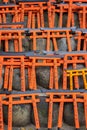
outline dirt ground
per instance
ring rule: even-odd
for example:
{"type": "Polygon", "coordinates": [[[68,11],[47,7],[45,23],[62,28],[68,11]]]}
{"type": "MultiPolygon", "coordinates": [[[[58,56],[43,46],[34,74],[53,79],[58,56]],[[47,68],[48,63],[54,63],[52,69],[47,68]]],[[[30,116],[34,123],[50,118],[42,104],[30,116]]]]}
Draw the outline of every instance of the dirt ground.
{"type": "MultiPolygon", "coordinates": [[[[26,127],[20,127],[22,128],[17,127],[13,127],[13,129],[11,130],[36,130],[34,126],[35,125],[30,125],[26,127]]],[[[75,128],[63,123],[63,128],[62,126],[61,130],[75,130],[75,128]]],[[[82,127],[78,130],[87,130],[85,127],[82,127]]],[[[40,130],[49,130],[46,128],[40,128],[40,130]]],[[[3,130],[8,130],[6,125],[5,124],[5,129],[3,130]]],[[[57,130],[57,128],[52,128],[52,130],[57,130]]]]}

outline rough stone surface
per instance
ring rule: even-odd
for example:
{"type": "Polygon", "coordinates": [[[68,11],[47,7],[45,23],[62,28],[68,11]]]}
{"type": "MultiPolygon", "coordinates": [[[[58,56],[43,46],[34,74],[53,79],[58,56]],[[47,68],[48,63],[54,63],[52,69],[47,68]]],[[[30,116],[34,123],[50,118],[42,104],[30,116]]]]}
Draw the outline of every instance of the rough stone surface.
{"type": "MultiPolygon", "coordinates": [[[[62,39],[58,39],[58,47],[59,51],[69,51],[68,46],[67,39],[65,38],[60,38],[62,39]]],[[[72,38],[70,39],[71,43],[70,41],[71,47],[71,48],[73,51],[76,50],[76,40],[75,42],[74,38],[72,38]]]]}
{"type": "MultiPolygon", "coordinates": [[[[28,38],[24,38],[26,39],[22,39],[22,51],[24,52],[25,51],[29,51],[30,49],[30,42],[28,38]]],[[[9,42],[9,50],[10,52],[14,52],[15,50],[14,46],[14,42],[15,41],[11,40],[9,42]]],[[[18,50],[20,50],[19,47],[18,50]]]]}
{"type": "Polygon", "coordinates": [[[44,26],[46,27],[50,26],[48,24],[48,12],[46,11],[44,11],[44,26]]]}
{"type": "MultiPolygon", "coordinates": [[[[47,48],[47,39],[41,38],[37,39],[36,40],[36,50],[40,50],[40,51],[48,49],[47,48]]],[[[50,46],[49,50],[52,51],[53,49],[52,40],[50,40],[50,46]]],[[[30,44],[30,48],[32,51],[33,47],[33,41],[31,39],[30,44]]]]}
{"type": "MultiPolygon", "coordinates": [[[[80,64],[76,64],[76,69],[84,69],[84,64],[80,63],[82,64],[78,63],[80,64]]],[[[68,70],[70,70],[74,68],[72,67],[74,66],[70,65],[68,66],[68,70]]],[[[81,57],[81,59],[82,59],[82,58],[81,57]]]]}
{"type": "MultiPolygon", "coordinates": [[[[48,103],[44,102],[47,99],[45,97],[40,97],[41,102],[40,103],[39,102],[37,106],[38,106],[38,113],[39,113],[40,125],[41,125],[41,127],[47,127],[48,118],[47,117],[48,116],[48,103]]],[[[59,115],[57,113],[58,113],[58,108],[60,108],[58,107],[58,104],[54,104],[54,106],[53,106],[53,122],[52,122],[54,128],[54,126],[57,126],[57,116],[59,115]],[[57,115],[57,116],[56,115],[57,115]]],[[[34,117],[32,113],[32,123],[34,123],[34,117]]]]}
{"type": "Polygon", "coordinates": [[[3,89],[4,77],[4,67],[2,70],[2,77],[0,79],[0,89],[3,89]]]}
{"type": "Polygon", "coordinates": [[[79,22],[78,18],[79,18],[77,13],[74,13],[74,19],[76,28],[77,27],[79,27],[79,22]]]}
{"type": "Polygon", "coordinates": [[[37,39],[37,43],[36,41],[37,46],[37,50],[40,50],[41,51],[46,49],[46,39],[37,39]]]}
{"type": "Polygon", "coordinates": [[[63,27],[67,27],[67,17],[68,17],[67,13],[64,13],[63,16],[63,27]]]}
{"type": "Polygon", "coordinates": [[[0,81],[0,91],[2,89],[3,85],[3,78],[1,78],[0,81]]]}
{"type": "MultiPolygon", "coordinates": [[[[14,69],[13,78],[13,89],[16,90],[21,90],[21,80],[20,69],[14,69]]],[[[29,83],[28,78],[28,73],[26,68],[25,70],[25,82],[26,86],[25,84],[26,88],[27,90],[28,88],[28,81],[29,83]]]]}
{"type": "MultiPolygon", "coordinates": [[[[45,88],[48,88],[49,86],[50,70],[50,68],[48,67],[40,67],[38,68],[37,69],[36,74],[37,80],[37,84],[45,88]]],[[[58,75],[59,73],[58,77],[59,75],[58,80],[62,74],[62,72],[60,68],[58,70],[58,75]]]]}
{"type": "Polygon", "coordinates": [[[12,19],[13,21],[12,16],[10,13],[9,13],[8,12],[6,19],[7,23],[12,23],[12,19]]]}
{"type": "MultiPolygon", "coordinates": [[[[78,14],[76,13],[74,13],[74,25],[72,25],[72,21],[70,26],[72,27],[73,26],[79,27],[79,25],[78,14]]],[[[63,27],[67,27],[67,23],[68,15],[69,14],[65,13],[63,15],[63,27]]]]}
{"type": "Polygon", "coordinates": [[[36,73],[37,81],[38,84],[43,87],[48,88],[49,84],[49,77],[50,71],[49,67],[42,67],[44,68],[40,67],[42,68],[38,68],[36,73]]]}
{"type": "Polygon", "coordinates": [[[15,41],[11,40],[9,42],[9,52],[14,52],[14,42],[15,41]]]}
{"type": "MultiPolygon", "coordinates": [[[[74,119],[74,115],[73,104],[71,103],[66,103],[64,109],[64,122],[69,125],[74,126],[75,124],[74,120],[75,121],[74,119]]],[[[78,110],[79,118],[80,126],[84,126],[85,124],[84,110],[84,107],[82,103],[78,103],[78,110]]]]}
{"type": "MultiPolygon", "coordinates": [[[[12,118],[12,122],[13,126],[17,126],[19,127],[22,126],[20,127],[25,126],[30,124],[31,107],[32,106],[23,104],[21,105],[14,105],[13,107],[13,111],[12,115],[13,113],[12,118]]],[[[7,125],[8,119],[8,110],[7,106],[4,106],[4,120],[7,125]]]]}
{"type": "Polygon", "coordinates": [[[26,38],[22,40],[23,46],[22,44],[23,50],[24,51],[29,51],[30,49],[30,40],[27,38],[26,38]]]}

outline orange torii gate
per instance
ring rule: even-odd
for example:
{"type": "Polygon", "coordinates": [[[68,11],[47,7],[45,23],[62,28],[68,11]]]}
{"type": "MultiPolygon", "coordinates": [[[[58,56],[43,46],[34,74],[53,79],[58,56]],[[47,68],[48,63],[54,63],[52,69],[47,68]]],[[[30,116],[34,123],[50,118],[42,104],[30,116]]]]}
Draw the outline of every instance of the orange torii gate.
{"type": "Polygon", "coordinates": [[[52,27],[57,26],[60,27],[66,27],[77,26],[77,27],[79,26],[81,28],[87,28],[86,24],[87,16],[87,3],[82,2],[84,3],[79,2],[81,3],[79,3],[71,1],[67,2],[69,3],[64,2],[66,3],[63,2],[60,4],[54,2],[53,5],[55,5],[51,7],[51,16],[53,20],[51,22],[52,27]],[[76,26],[75,17],[77,17],[78,21],[78,23],[76,26]],[[58,17],[58,20],[55,18],[58,17]],[[56,25],[55,24],[55,19],[56,21],[56,25]],[[66,19],[63,18],[66,17],[66,19]],[[65,21],[67,22],[62,22],[65,21]],[[76,14],[77,16],[75,16],[76,14]]]}
{"type": "Polygon", "coordinates": [[[9,28],[17,28],[15,29],[20,28],[24,28],[24,23],[22,22],[15,22],[17,23],[13,22],[15,23],[8,23],[0,24],[0,28],[3,28],[1,29],[6,28],[4,29],[9,28]]]}
{"type": "Polygon", "coordinates": [[[13,79],[14,69],[20,69],[20,80],[21,84],[20,89],[21,91],[25,91],[26,89],[26,87],[31,90],[35,90],[37,89],[36,74],[36,68],[42,67],[46,66],[44,67],[50,67],[50,71],[49,84],[48,88],[51,89],[56,88],[54,89],[59,89],[58,80],[59,75],[58,73],[58,69],[63,61],[62,61],[60,57],[54,54],[47,54],[46,56],[46,53],[41,55],[37,53],[33,52],[29,52],[27,53],[1,53],[0,56],[0,62],[1,60],[0,69],[1,67],[0,72],[0,78],[2,78],[2,71],[4,68],[4,79],[3,86],[2,84],[3,89],[10,91],[12,91],[12,87],[13,79]],[[28,86],[26,86],[25,79],[26,81],[25,76],[25,69],[27,69],[28,73],[28,86]],[[42,62],[39,62],[40,61],[42,62]]]}
{"type": "Polygon", "coordinates": [[[38,49],[38,39],[45,39],[45,42],[42,44],[44,45],[43,50],[49,51],[53,50],[51,51],[56,51],[60,50],[59,45],[60,47],[59,43],[60,44],[58,40],[58,39],[62,39],[65,38],[66,45],[65,45],[67,49],[68,50],[65,50],[69,52],[77,50],[78,51],[87,50],[87,30],[85,29],[79,29],[78,27],[78,29],[74,27],[70,28],[42,28],[34,29],[22,28],[23,24],[21,23],[13,23],[15,24],[1,25],[0,26],[2,27],[4,27],[0,29],[0,44],[1,44],[0,46],[4,46],[3,49],[3,51],[9,51],[9,41],[12,40],[13,40],[13,46],[14,52],[22,52],[23,50],[23,41],[21,41],[25,38],[27,38],[31,41],[28,43],[31,47],[30,49],[34,50],[34,51],[38,49]],[[73,38],[74,42],[75,50],[73,50],[73,46],[71,42],[71,38],[73,38]],[[13,28],[15,27],[19,27],[17,29],[13,28]],[[6,27],[10,27],[9,29],[6,27]],[[3,40],[4,42],[4,43],[2,42],[3,40]],[[20,26],[21,28],[19,28],[20,26]]]}
{"type": "Polygon", "coordinates": [[[59,50],[58,45],[59,47],[58,39],[60,39],[65,38],[66,40],[67,51],[71,52],[72,51],[73,51],[71,42],[71,38],[73,38],[75,40],[76,48],[74,51],[78,50],[77,51],[85,50],[83,51],[87,50],[87,31],[86,29],[82,29],[74,27],[68,28],[64,27],[62,28],[46,28],[34,29],[30,29],[28,33],[29,33],[29,38],[32,39],[32,50],[37,50],[37,40],[40,39],[46,39],[46,49],[44,50],[50,51],[51,43],[53,47],[54,52],[55,51],[58,51],[59,50]]]}
{"type": "Polygon", "coordinates": [[[72,30],[75,35],[74,36],[74,37],[77,41],[77,49],[78,51],[82,50],[86,51],[87,49],[87,30],[85,29],[78,28],[74,30],[72,30]]]}
{"type": "Polygon", "coordinates": [[[21,14],[20,18],[21,16],[21,21],[24,22],[25,20],[26,24],[25,27],[30,28],[38,28],[47,26],[46,24],[45,26],[45,20],[46,18],[46,21],[49,21],[46,23],[47,25],[48,23],[48,27],[52,26],[50,24],[51,18],[50,13],[51,15],[51,3],[47,0],[33,0],[35,1],[29,0],[25,1],[23,0],[19,0],[18,3],[20,8],[21,14]],[[45,19],[45,14],[46,12],[48,16],[47,16],[45,19]]]}
{"type": "Polygon", "coordinates": [[[5,94],[1,94],[0,92],[0,130],[4,130],[4,126],[3,115],[3,97],[5,97],[5,94]]]}
{"type": "MultiPolygon", "coordinates": [[[[40,126],[39,118],[38,114],[37,105],[38,102],[39,104],[40,100],[38,97],[39,95],[39,91],[37,92],[28,91],[24,93],[20,92],[16,92],[18,93],[12,92],[10,93],[6,92],[6,94],[1,94],[1,91],[0,94],[0,130],[4,130],[4,126],[3,115],[3,105],[6,105],[8,108],[8,128],[6,129],[11,130],[12,130],[12,110],[13,106],[19,104],[19,105],[22,104],[28,104],[32,105],[34,114],[35,124],[36,129],[39,130],[40,126]]],[[[5,93],[4,90],[3,93],[5,93]]]]}
{"type": "Polygon", "coordinates": [[[0,5],[0,23],[4,23],[8,22],[7,17],[7,15],[10,15],[10,19],[12,19],[11,22],[25,22],[25,27],[32,28],[38,28],[47,26],[49,27],[51,26],[50,21],[51,23],[51,2],[48,0],[29,0],[25,1],[21,0],[17,1],[19,0],[14,0],[14,2],[13,3],[9,3],[9,1],[7,0],[2,1],[4,2],[4,3],[0,5]],[[45,19],[45,14],[45,12],[47,16],[45,19]],[[45,26],[45,21],[46,19],[46,24],[45,26]]]}
{"type": "Polygon", "coordinates": [[[30,36],[29,36],[31,40],[32,38],[32,42],[33,48],[31,49],[36,50],[37,47],[36,42],[37,44],[37,39],[46,39],[46,49],[44,50],[49,51],[50,51],[51,41],[52,39],[53,50],[58,51],[59,47],[58,49],[58,41],[57,40],[62,38],[66,38],[67,45],[67,49],[68,51],[72,51],[71,42],[70,41],[70,37],[71,39],[73,35],[71,30],[73,29],[71,28],[66,29],[68,28],[39,28],[41,29],[37,29],[33,30],[35,29],[30,29],[29,32],[30,36]]]}
{"type": "Polygon", "coordinates": [[[63,115],[64,111],[65,103],[72,103],[73,107],[74,115],[75,129],[78,130],[80,129],[79,116],[78,107],[78,103],[82,103],[84,107],[85,124],[86,130],[87,128],[87,115],[86,117],[87,113],[87,93],[84,93],[84,90],[83,93],[77,92],[72,91],[72,92],[65,91],[65,92],[61,90],[62,91],[56,92],[58,91],[48,92],[46,93],[48,97],[47,96],[46,103],[47,101],[49,105],[48,116],[48,128],[49,130],[52,129],[52,125],[53,115],[52,117],[53,111],[53,105],[54,103],[58,103],[59,104],[58,117],[58,123],[56,124],[58,129],[59,130],[61,129],[63,121],[63,115]]]}
{"type": "MultiPolygon", "coordinates": [[[[17,29],[9,28],[11,29],[6,28],[0,29],[0,45],[2,49],[3,43],[2,41],[4,41],[4,45],[3,50],[4,51],[8,52],[9,50],[10,45],[9,44],[9,40],[13,40],[13,44],[14,50],[15,52],[19,52],[17,51],[22,52],[23,51],[22,48],[23,50],[22,45],[22,39],[25,38],[24,34],[26,32],[22,29],[17,29]]],[[[9,26],[12,27],[10,26],[14,27],[15,25],[14,24],[12,25],[7,25],[7,27],[9,26]]],[[[20,26],[18,25],[16,23],[16,26],[20,26]]]]}
{"type": "Polygon", "coordinates": [[[13,3],[13,4],[0,4],[0,24],[3,24],[3,23],[14,23],[14,22],[20,22],[20,10],[19,10],[19,6],[13,3]],[[10,19],[7,17],[10,16],[10,19]],[[9,19],[9,20],[8,20],[9,19]],[[9,22],[8,21],[9,21],[9,22]]]}
{"type": "Polygon", "coordinates": [[[87,127],[87,95],[87,91],[82,90],[78,91],[78,90],[71,91],[57,90],[59,91],[51,90],[37,90],[39,91],[35,91],[19,92],[13,92],[4,94],[0,94],[0,126],[1,130],[4,130],[3,113],[3,105],[6,105],[8,108],[8,130],[12,130],[12,109],[14,105],[19,104],[29,104],[33,106],[33,110],[34,114],[35,124],[36,130],[38,130],[40,129],[40,125],[39,116],[37,108],[37,103],[41,102],[40,98],[39,98],[42,93],[42,95],[45,94],[46,96],[46,100],[43,102],[47,102],[49,104],[48,111],[48,124],[47,128],[50,129],[52,129],[52,125],[53,115],[52,117],[53,111],[53,107],[54,103],[58,103],[58,120],[56,125],[58,129],[59,130],[62,128],[63,119],[63,115],[65,106],[65,103],[71,103],[73,107],[73,114],[75,125],[75,129],[78,130],[80,129],[79,115],[78,104],[79,103],[83,104],[84,113],[85,121],[85,126],[87,130],[87,127]]]}
{"type": "Polygon", "coordinates": [[[44,50],[49,51],[51,50],[50,45],[51,47],[51,40],[52,42],[53,50],[57,51],[59,50],[58,47],[58,37],[59,39],[64,38],[66,38],[66,43],[67,49],[68,51],[72,51],[71,39],[73,36],[71,29],[72,28],[66,29],[68,28],[61,28],[63,29],[57,28],[47,28],[31,29],[23,28],[15,29],[11,28],[13,29],[0,29],[0,38],[1,46],[3,45],[2,41],[4,41],[5,42],[3,51],[7,51],[5,52],[9,51],[9,40],[13,40],[13,45],[15,53],[16,52],[22,52],[23,50],[22,40],[25,38],[29,38],[31,40],[30,45],[32,46],[32,50],[37,50],[37,39],[46,39],[46,43],[44,43],[44,46],[46,46],[44,49],[44,50]]]}
{"type": "Polygon", "coordinates": [[[62,27],[67,26],[65,27],[75,26],[75,13],[79,14],[78,15],[79,22],[79,26],[82,28],[86,28],[87,12],[87,3],[81,0],[81,1],[76,0],[72,1],[65,0],[65,4],[64,2],[61,2],[61,4],[47,0],[43,1],[39,0],[34,1],[30,0],[25,1],[21,0],[17,1],[16,1],[12,4],[1,4],[0,9],[1,15],[0,13],[1,18],[1,22],[7,23],[6,22],[6,15],[9,14],[13,16],[14,16],[12,22],[26,22],[25,27],[32,28],[49,27],[56,27],[54,26],[62,27]],[[63,17],[66,13],[67,20],[67,24],[65,25],[63,25],[63,17]],[[58,25],[55,25],[56,17],[57,14],[58,16],[58,25]],[[45,17],[46,14],[46,18],[45,17]],[[46,21],[44,20],[46,19],[46,21]],[[16,3],[18,4],[15,4],[16,3]]]}
{"type": "MultiPolygon", "coordinates": [[[[79,65],[80,66],[82,70],[83,69],[87,67],[87,62],[86,64],[87,58],[87,56],[86,51],[79,51],[78,53],[76,52],[48,52],[43,52],[41,55],[41,52],[36,52],[18,53],[0,53],[0,59],[1,63],[0,76],[2,79],[2,71],[4,68],[4,82],[2,86],[3,88],[8,90],[10,91],[12,90],[12,86],[13,80],[14,69],[19,69],[20,77],[20,89],[21,91],[25,91],[26,89],[26,87],[31,90],[36,90],[37,88],[36,73],[36,69],[38,69],[40,67],[49,67],[50,74],[49,78],[49,82],[48,89],[53,89],[53,88],[57,90],[60,89],[59,86],[59,81],[58,83],[59,76],[58,69],[60,69],[63,65],[63,69],[61,70],[63,73],[63,83],[61,86],[62,89],[71,89],[71,84],[68,85],[67,82],[67,71],[68,71],[72,72],[69,70],[76,69],[74,70],[78,69],[79,65]],[[26,80],[25,75],[25,71],[27,68],[28,76],[28,85],[26,85],[25,80],[26,80]]],[[[80,89],[79,77],[77,76],[80,74],[76,74],[75,76],[74,74],[74,84],[73,89],[80,89]]],[[[86,83],[86,74],[85,72],[81,74],[83,76],[82,80],[84,84],[83,83],[83,88],[85,89],[87,88],[86,83]]],[[[71,72],[69,76],[72,76],[71,72]]]]}

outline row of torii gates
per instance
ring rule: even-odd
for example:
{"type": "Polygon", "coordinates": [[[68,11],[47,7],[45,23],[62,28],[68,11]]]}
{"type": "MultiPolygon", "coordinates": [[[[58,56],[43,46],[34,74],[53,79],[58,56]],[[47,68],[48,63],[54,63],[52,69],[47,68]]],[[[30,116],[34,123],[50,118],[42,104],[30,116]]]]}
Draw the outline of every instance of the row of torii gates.
{"type": "Polygon", "coordinates": [[[56,125],[59,130],[62,128],[64,108],[64,103],[72,103],[73,105],[75,128],[77,130],[81,129],[80,128],[78,107],[78,103],[82,103],[84,107],[85,126],[87,130],[87,4],[86,0],[61,0],[57,1],[53,0],[12,0],[14,1],[3,0],[0,4],[0,63],[0,83],[2,87],[0,91],[0,130],[4,130],[3,107],[5,104],[8,108],[8,130],[12,130],[12,109],[14,105],[21,104],[32,104],[33,108],[35,123],[36,130],[38,130],[41,128],[40,123],[38,111],[37,107],[39,102],[41,102],[40,97],[41,95],[45,94],[46,98],[43,102],[47,102],[49,106],[48,109],[48,127],[47,125],[48,130],[52,130],[52,124],[53,116],[52,118],[53,111],[53,107],[54,103],[58,103],[59,107],[57,117],[58,117],[58,121],[56,125]],[[49,84],[47,90],[39,89],[37,88],[36,71],[38,67],[50,67],[49,84]],[[20,83],[21,81],[20,91],[16,92],[13,91],[13,79],[14,69],[20,69],[20,83]],[[27,38],[32,40],[31,44],[33,48],[27,52],[23,52],[23,38],[27,38]],[[67,51],[60,51],[58,47],[58,39],[61,39],[65,37],[66,41],[67,51]],[[37,39],[42,39],[46,39],[45,48],[42,50],[37,50],[37,39]],[[59,77],[58,69],[62,67],[62,80],[63,78],[61,89],[58,81],[59,77]],[[71,38],[74,38],[76,45],[76,49],[74,50],[72,49],[71,38]],[[25,80],[25,72],[26,68],[28,72],[28,87],[26,85],[25,80]],[[13,45],[14,51],[10,53],[10,40],[13,40],[13,45]],[[83,82],[83,88],[80,87],[79,77],[81,77],[83,82]],[[75,15],[77,15],[78,21],[78,26],[75,20],[75,15]],[[66,17],[66,24],[64,24],[64,14],[66,17]],[[51,51],[50,47],[52,43],[53,48],[51,51]],[[82,67],[78,69],[78,65],[81,65],[82,67]],[[2,77],[4,79],[2,84],[2,77]],[[29,89],[26,90],[26,86],[29,89]],[[3,69],[4,71],[4,77],[3,74],[3,69]],[[56,21],[56,16],[58,18],[56,21]]]}

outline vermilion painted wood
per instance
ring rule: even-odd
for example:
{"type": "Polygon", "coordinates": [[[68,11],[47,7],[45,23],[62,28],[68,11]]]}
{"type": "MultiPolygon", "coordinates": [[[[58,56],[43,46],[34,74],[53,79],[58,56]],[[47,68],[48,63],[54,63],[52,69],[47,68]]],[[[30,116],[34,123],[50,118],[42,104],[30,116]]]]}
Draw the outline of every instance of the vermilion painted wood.
{"type": "Polygon", "coordinates": [[[85,93],[80,93],[76,92],[78,93],[74,92],[75,93],[71,92],[72,93],[65,92],[67,93],[62,92],[58,93],[59,92],[52,92],[54,93],[49,92],[47,93],[48,97],[46,100],[46,103],[47,101],[49,105],[48,118],[48,128],[51,129],[52,129],[53,125],[52,124],[53,118],[52,113],[53,115],[53,107],[54,103],[58,103],[59,104],[58,107],[58,121],[57,126],[59,130],[61,128],[63,123],[63,120],[64,106],[65,108],[64,104],[67,103],[71,103],[73,106],[74,116],[75,128],[79,130],[80,126],[79,118],[78,103],[82,103],[84,107],[84,113],[86,125],[86,129],[87,127],[87,119],[86,115],[87,111],[86,112],[87,108],[87,102],[86,97],[87,99],[87,94],[85,93]]]}

